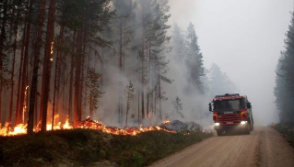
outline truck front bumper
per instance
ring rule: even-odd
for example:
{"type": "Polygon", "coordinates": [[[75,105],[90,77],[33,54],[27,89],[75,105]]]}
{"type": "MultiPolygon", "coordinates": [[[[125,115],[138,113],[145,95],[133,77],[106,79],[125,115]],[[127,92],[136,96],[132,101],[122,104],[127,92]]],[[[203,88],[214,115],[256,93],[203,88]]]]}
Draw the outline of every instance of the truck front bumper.
{"type": "Polygon", "coordinates": [[[237,131],[242,130],[250,130],[250,126],[247,121],[243,121],[236,123],[232,124],[228,124],[215,122],[214,125],[214,129],[218,131],[219,130],[224,131],[235,130],[239,130],[237,131]]]}

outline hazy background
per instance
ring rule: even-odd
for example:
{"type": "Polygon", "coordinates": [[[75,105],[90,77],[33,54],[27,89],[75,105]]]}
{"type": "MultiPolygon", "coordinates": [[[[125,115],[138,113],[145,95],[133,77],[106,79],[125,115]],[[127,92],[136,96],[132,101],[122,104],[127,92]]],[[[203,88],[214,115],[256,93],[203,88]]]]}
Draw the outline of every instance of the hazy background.
{"type": "Polygon", "coordinates": [[[196,32],[198,36],[198,43],[203,54],[204,64],[206,68],[210,67],[212,63],[216,63],[230,78],[238,87],[241,94],[247,95],[253,106],[254,115],[256,124],[263,125],[278,121],[278,112],[274,104],[275,98],[273,94],[273,89],[275,86],[275,73],[276,67],[280,53],[284,48],[284,44],[285,34],[290,24],[291,15],[294,5],[294,0],[227,0],[170,0],[172,18],[170,22],[175,22],[185,30],[190,21],[195,25],[196,32]]]}

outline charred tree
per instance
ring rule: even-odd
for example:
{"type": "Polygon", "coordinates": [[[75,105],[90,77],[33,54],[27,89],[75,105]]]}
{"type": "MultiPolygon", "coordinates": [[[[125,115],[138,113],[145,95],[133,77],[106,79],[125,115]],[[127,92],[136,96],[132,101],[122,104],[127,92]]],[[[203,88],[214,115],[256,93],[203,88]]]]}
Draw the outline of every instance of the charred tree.
{"type": "Polygon", "coordinates": [[[32,12],[32,8],[34,1],[35,0],[31,0],[29,3],[29,9],[26,21],[26,34],[24,40],[24,44],[23,46],[24,52],[22,52],[24,57],[23,60],[22,71],[21,76],[20,95],[19,107],[19,111],[17,111],[19,115],[16,118],[16,124],[26,123],[25,122],[26,103],[27,96],[28,82],[28,59],[29,50],[30,40],[31,24],[32,12]]]}
{"type": "MultiPolygon", "coordinates": [[[[61,44],[63,39],[64,27],[65,26],[61,25],[60,30],[58,43],[57,50],[55,65],[54,83],[53,98],[52,118],[52,122],[56,121],[54,120],[57,115],[60,117],[58,110],[59,106],[59,102],[60,84],[61,66],[61,49],[60,51],[61,44]]],[[[57,120],[56,120],[57,122],[59,121],[57,120]]]]}
{"type": "Polygon", "coordinates": [[[82,43],[81,44],[82,38],[82,31],[80,30],[79,29],[77,33],[76,44],[76,51],[77,53],[75,61],[75,67],[76,65],[75,72],[74,90],[74,126],[77,126],[81,121],[81,92],[81,73],[82,67],[81,69],[82,61],[81,63],[83,54],[81,54],[82,48],[81,49],[82,43]]]}
{"type": "MultiPolygon", "coordinates": [[[[53,54],[54,34],[55,16],[56,0],[50,0],[49,10],[48,13],[47,30],[44,55],[43,74],[42,83],[41,102],[41,106],[42,118],[41,131],[46,131],[47,117],[47,109],[49,97],[50,80],[51,74],[51,69],[53,58],[53,54]]],[[[54,122],[51,123],[54,124],[54,122]]]]}
{"type": "Polygon", "coordinates": [[[4,67],[4,62],[5,56],[6,56],[4,52],[6,36],[7,17],[6,17],[7,15],[8,1],[0,2],[3,3],[3,16],[1,16],[2,21],[1,25],[0,42],[0,124],[2,120],[2,98],[1,100],[2,94],[3,85],[4,75],[4,70],[3,65],[4,67]]]}
{"type": "Polygon", "coordinates": [[[29,116],[27,132],[28,134],[32,134],[33,133],[34,121],[35,111],[36,113],[35,108],[37,96],[38,76],[39,63],[40,55],[40,50],[42,46],[42,42],[43,30],[44,20],[45,10],[46,0],[42,0],[42,2],[40,8],[39,20],[37,34],[37,38],[35,43],[34,54],[33,71],[31,87],[30,92],[30,97],[29,112],[29,116]]]}
{"type": "MultiPolygon", "coordinates": [[[[16,12],[14,9],[14,15],[13,15],[15,18],[13,22],[13,30],[11,35],[12,35],[11,37],[13,41],[13,58],[12,62],[11,77],[10,81],[11,87],[10,85],[11,89],[10,103],[9,112],[9,116],[8,120],[11,124],[12,123],[13,109],[14,93],[14,89],[15,81],[14,83],[15,69],[15,63],[16,59],[17,43],[18,33],[19,25],[20,15],[21,13],[19,12],[21,11],[16,8],[16,12]]],[[[20,1],[17,1],[15,5],[18,7],[22,4],[21,3],[20,1]]]]}

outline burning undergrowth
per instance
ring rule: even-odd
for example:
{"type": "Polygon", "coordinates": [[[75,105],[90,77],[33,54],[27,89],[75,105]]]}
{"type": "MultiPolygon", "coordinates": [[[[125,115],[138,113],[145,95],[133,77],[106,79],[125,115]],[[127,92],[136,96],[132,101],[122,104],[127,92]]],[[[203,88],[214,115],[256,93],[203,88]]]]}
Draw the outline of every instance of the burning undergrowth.
{"type": "MultiPolygon", "coordinates": [[[[143,127],[142,125],[122,128],[114,127],[107,126],[101,122],[94,120],[92,120],[89,116],[88,118],[82,121],[75,127],[74,127],[67,121],[63,124],[60,123],[60,122],[53,126],[50,124],[47,125],[47,131],[58,130],[81,129],[88,129],[97,130],[101,131],[105,133],[117,135],[129,135],[134,136],[141,133],[152,131],[163,131],[171,133],[191,131],[200,131],[201,127],[197,124],[193,122],[185,123],[178,120],[171,121],[167,120],[163,121],[160,125],[152,126],[147,126],[143,127]]],[[[13,128],[10,123],[6,123],[2,128],[0,124],[0,136],[13,136],[25,134],[27,133],[27,125],[25,124],[19,124],[13,128]]],[[[38,124],[33,131],[38,132],[40,131],[40,124],[38,124]]]]}

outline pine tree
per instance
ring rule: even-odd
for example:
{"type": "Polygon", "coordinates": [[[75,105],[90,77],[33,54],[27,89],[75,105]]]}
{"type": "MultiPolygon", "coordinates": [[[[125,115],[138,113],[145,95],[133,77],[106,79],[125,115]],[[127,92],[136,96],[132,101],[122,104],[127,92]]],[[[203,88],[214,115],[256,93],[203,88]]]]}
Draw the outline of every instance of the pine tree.
{"type": "Polygon", "coordinates": [[[118,60],[120,74],[119,83],[119,90],[118,111],[118,121],[121,125],[123,116],[122,93],[123,86],[122,83],[122,76],[124,73],[125,64],[124,61],[126,56],[130,49],[129,46],[131,41],[133,37],[134,28],[132,22],[133,20],[134,22],[134,10],[136,6],[136,3],[133,3],[132,0],[123,0],[125,1],[117,0],[113,0],[113,4],[115,8],[116,15],[113,19],[113,24],[112,28],[114,33],[119,35],[116,37],[114,37],[114,48],[115,46],[118,54],[119,60],[119,62],[118,60]]]}
{"type": "Polygon", "coordinates": [[[212,64],[211,68],[210,68],[208,73],[210,86],[210,96],[212,97],[217,94],[233,93],[237,92],[237,88],[236,86],[225,73],[221,71],[220,67],[215,64],[212,64]]]}
{"type": "Polygon", "coordinates": [[[130,81],[129,85],[127,85],[125,90],[127,95],[127,103],[126,107],[127,105],[126,112],[126,128],[128,125],[128,114],[130,109],[130,105],[131,101],[134,97],[134,86],[131,81],[130,81]]]}
{"type": "Polygon", "coordinates": [[[176,112],[177,116],[179,116],[183,118],[184,118],[184,116],[181,111],[183,109],[181,101],[181,99],[177,96],[175,100],[175,101],[172,102],[176,112]]]}
{"type": "Polygon", "coordinates": [[[35,111],[35,105],[37,92],[38,80],[39,61],[40,57],[40,51],[42,44],[43,28],[44,22],[45,8],[46,0],[42,0],[42,3],[40,7],[39,20],[38,30],[37,35],[37,39],[35,45],[34,52],[34,56],[33,73],[31,86],[30,93],[30,102],[29,107],[29,111],[28,130],[27,128],[28,134],[34,133],[33,132],[34,121],[35,111]]]}
{"type": "Polygon", "coordinates": [[[99,83],[99,79],[101,76],[101,74],[97,73],[94,68],[90,68],[89,70],[88,68],[88,73],[86,86],[89,87],[90,91],[89,89],[89,116],[92,117],[93,117],[93,113],[98,109],[98,105],[99,99],[102,95],[104,93],[99,90],[100,86],[99,83]]]}
{"type": "Polygon", "coordinates": [[[147,115],[151,115],[152,111],[156,116],[156,113],[161,120],[162,118],[161,101],[165,99],[162,83],[163,82],[171,83],[171,80],[165,76],[167,71],[167,65],[168,63],[165,59],[165,54],[167,54],[169,50],[166,44],[169,42],[170,38],[167,34],[167,30],[171,27],[167,23],[170,17],[169,10],[169,6],[167,0],[153,1],[143,1],[139,1],[141,9],[141,23],[143,34],[141,38],[142,40],[140,53],[141,65],[140,69],[141,73],[140,75],[141,79],[141,95],[142,119],[146,118],[145,117],[145,102],[144,100],[146,92],[147,99],[146,103],[147,115]],[[148,88],[145,90],[145,86],[148,88]],[[157,110],[159,111],[157,114],[157,110]]]}
{"type": "Polygon", "coordinates": [[[290,24],[288,32],[286,34],[285,46],[285,50],[282,53],[282,55],[278,63],[276,73],[277,71],[275,92],[276,100],[277,107],[280,113],[280,121],[284,123],[289,123],[293,124],[294,122],[294,111],[293,113],[294,107],[293,101],[294,99],[294,68],[293,64],[294,60],[294,11],[292,14],[291,24],[290,24]]]}
{"type": "MultiPolygon", "coordinates": [[[[187,58],[186,62],[188,70],[189,79],[188,80],[189,85],[193,85],[196,89],[198,91],[201,93],[204,93],[203,86],[201,80],[201,76],[204,76],[203,59],[202,53],[200,52],[200,48],[199,48],[196,34],[194,26],[192,23],[190,23],[187,29],[187,58]]],[[[190,92],[191,87],[190,89],[188,85],[187,91],[190,92]]]]}
{"type": "Polygon", "coordinates": [[[173,49],[172,49],[174,57],[177,62],[181,62],[185,56],[187,51],[187,49],[185,43],[185,38],[182,29],[175,23],[173,27],[172,42],[173,49]]]}

